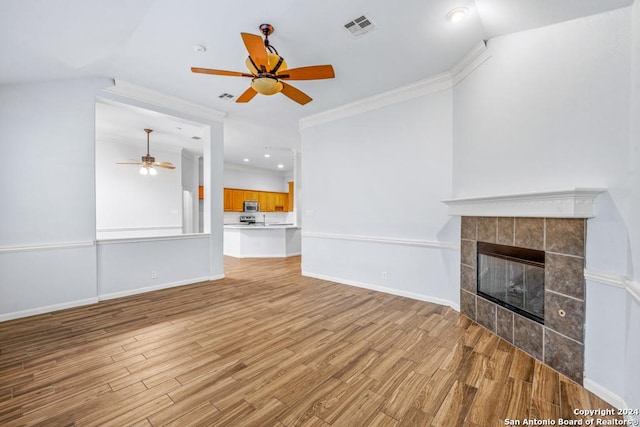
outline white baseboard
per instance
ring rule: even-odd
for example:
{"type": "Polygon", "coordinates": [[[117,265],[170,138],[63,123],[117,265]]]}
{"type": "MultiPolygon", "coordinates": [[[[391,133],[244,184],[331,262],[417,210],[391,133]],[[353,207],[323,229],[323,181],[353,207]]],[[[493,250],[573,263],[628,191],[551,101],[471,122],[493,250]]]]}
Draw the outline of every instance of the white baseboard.
{"type": "Polygon", "coordinates": [[[356,287],[363,288],[380,292],[427,302],[450,307],[457,311],[461,311],[459,305],[445,299],[430,296],[407,291],[400,290],[393,288],[386,287],[340,278],[302,271],[302,275],[305,276],[324,280],[356,287]]]}
{"type": "Polygon", "coordinates": [[[222,279],[225,277],[223,273],[221,275],[205,277],[195,278],[151,286],[147,287],[139,288],[118,292],[106,294],[102,294],[98,296],[100,301],[113,299],[155,291],[165,289],[181,286],[184,286],[206,281],[210,281],[222,279]]]}
{"type": "Polygon", "coordinates": [[[269,254],[259,254],[243,255],[239,256],[235,254],[232,254],[226,253],[223,255],[238,258],[283,258],[301,255],[301,252],[297,252],[295,253],[290,253],[277,255],[269,254]]]}
{"type": "Polygon", "coordinates": [[[66,309],[76,307],[98,303],[100,299],[96,298],[88,298],[85,299],[73,301],[30,309],[10,313],[0,314],[0,322],[21,318],[43,314],[66,309]]]}
{"type": "MultiPolygon", "coordinates": [[[[617,409],[636,409],[634,408],[630,408],[624,400],[619,396],[591,379],[584,377],[583,384],[584,388],[593,393],[617,409]]],[[[625,415],[625,420],[631,422],[627,425],[638,425],[638,421],[640,421],[637,417],[631,414],[625,415]]]]}

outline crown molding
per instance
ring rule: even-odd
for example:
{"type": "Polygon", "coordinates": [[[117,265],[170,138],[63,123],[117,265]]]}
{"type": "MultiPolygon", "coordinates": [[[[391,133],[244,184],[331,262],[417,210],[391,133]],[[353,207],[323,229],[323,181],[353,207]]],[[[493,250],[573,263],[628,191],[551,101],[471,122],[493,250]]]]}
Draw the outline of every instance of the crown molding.
{"type": "Polygon", "coordinates": [[[607,190],[602,188],[574,188],[570,189],[516,194],[461,198],[442,201],[449,207],[449,215],[470,216],[513,217],[573,218],[590,218],[595,216],[595,198],[607,190]]]}
{"type": "Polygon", "coordinates": [[[452,75],[454,86],[463,80],[488,59],[492,56],[487,52],[486,41],[483,40],[479,43],[461,59],[458,63],[454,65],[450,71],[452,75]]]}
{"type": "Polygon", "coordinates": [[[108,88],[104,89],[105,92],[116,95],[175,111],[185,113],[200,118],[213,121],[223,121],[227,114],[207,107],[184,100],[180,98],[165,94],[118,79],[114,79],[114,85],[108,88]]]}
{"type": "Polygon", "coordinates": [[[469,75],[490,57],[484,40],[473,48],[456,64],[448,71],[429,78],[356,101],[324,112],[301,118],[299,122],[299,129],[303,129],[360,114],[376,109],[451,88],[460,82],[469,75]]]}
{"type": "Polygon", "coordinates": [[[376,109],[440,91],[448,89],[452,87],[452,80],[450,72],[446,72],[427,79],[423,80],[356,101],[342,106],[300,119],[299,124],[300,129],[304,129],[348,117],[360,114],[376,109]]]}

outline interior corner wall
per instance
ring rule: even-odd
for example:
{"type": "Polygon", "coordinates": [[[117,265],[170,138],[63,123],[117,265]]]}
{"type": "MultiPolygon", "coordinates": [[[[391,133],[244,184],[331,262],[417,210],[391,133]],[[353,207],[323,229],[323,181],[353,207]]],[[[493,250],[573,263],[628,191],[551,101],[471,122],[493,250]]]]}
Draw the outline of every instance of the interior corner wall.
{"type": "Polygon", "coordinates": [[[3,166],[0,170],[0,197],[2,204],[0,211],[0,320],[93,302],[97,297],[95,231],[95,99],[100,90],[113,84],[109,79],[86,79],[0,86],[0,156],[3,160],[3,166]]]}
{"type": "Polygon", "coordinates": [[[640,0],[635,0],[632,9],[631,81],[631,96],[630,163],[629,186],[630,190],[630,208],[626,217],[629,229],[632,266],[630,276],[632,282],[628,285],[636,291],[628,297],[627,317],[626,321],[628,326],[625,366],[626,384],[626,395],[631,407],[640,408],[640,370],[637,363],[640,359],[640,223],[638,219],[640,211],[640,0]]]}
{"type": "Polygon", "coordinates": [[[459,238],[459,220],[449,217],[442,200],[450,198],[451,166],[451,90],[447,89],[329,122],[302,129],[303,156],[302,160],[303,216],[303,274],[406,296],[458,306],[458,282],[459,256],[456,249],[459,238]]]}
{"type": "Polygon", "coordinates": [[[616,277],[621,285],[613,286],[605,281],[586,280],[587,303],[585,348],[585,384],[591,384],[613,400],[635,407],[640,406],[640,401],[628,391],[629,384],[638,385],[629,379],[637,376],[625,359],[630,346],[637,346],[638,340],[628,335],[638,327],[633,325],[629,309],[630,300],[623,283],[629,271],[629,248],[638,245],[627,224],[638,219],[627,217],[630,207],[630,195],[634,190],[628,183],[630,95],[631,76],[630,65],[631,18],[630,7],[492,39],[487,44],[490,58],[454,88],[453,105],[453,194],[457,197],[466,197],[585,187],[604,187],[609,191],[597,199],[597,216],[588,220],[586,268],[616,277]]]}

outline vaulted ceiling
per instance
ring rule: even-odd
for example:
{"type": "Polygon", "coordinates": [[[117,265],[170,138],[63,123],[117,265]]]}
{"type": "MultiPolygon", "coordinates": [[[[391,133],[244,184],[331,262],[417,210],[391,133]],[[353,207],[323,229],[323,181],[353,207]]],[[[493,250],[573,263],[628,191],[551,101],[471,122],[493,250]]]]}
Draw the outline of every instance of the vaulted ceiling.
{"type": "MultiPolygon", "coordinates": [[[[230,126],[225,148],[227,161],[242,163],[243,157],[260,155],[265,146],[296,146],[298,119],[445,72],[481,41],[518,31],[534,28],[630,5],[634,0],[405,0],[397,3],[386,0],[263,1],[161,0],[3,0],[0,4],[0,84],[93,76],[116,78],[227,113],[230,126]],[[333,64],[336,79],[290,82],[315,100],[303,107],[281,95],[257,96],[248,104],[239,104],[218,98],[223,92],[238,96],[249,86],[250,79],[196,74],[189,71],[192,66],[245,72],[244,63],[247,53],[240,36],[241,31],[258,34],[261,23],[271,23],[276,29],[269,39],[292,68],[318,64],[333,64]],[[375,30],[355,38],[343,25],[363,14],[375,24],[375,30]],[[455,24],[446,19],[447,12],[456,7],[466,7],[469,12],[465,20],[455,24]],[[193,48],[199,44],[207,50],[200,53],[193,48]]],[[[132,121],[137,133],[145,126],[132,121]]]]}

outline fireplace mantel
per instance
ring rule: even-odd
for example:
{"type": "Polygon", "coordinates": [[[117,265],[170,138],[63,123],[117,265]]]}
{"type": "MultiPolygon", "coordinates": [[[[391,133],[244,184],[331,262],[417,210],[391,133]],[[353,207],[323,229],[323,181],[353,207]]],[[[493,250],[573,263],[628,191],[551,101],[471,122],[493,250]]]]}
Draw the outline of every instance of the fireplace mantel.
{"type": "Polygon", "coordinates": [[[573,188],[569,189],[502,195],[461,198],[442,201],[449,206],[449,215],[458,216],[520,217],[563,218],[591,218],[595,216],[595,198],[608,190],[601,188],[573,188]]]}

